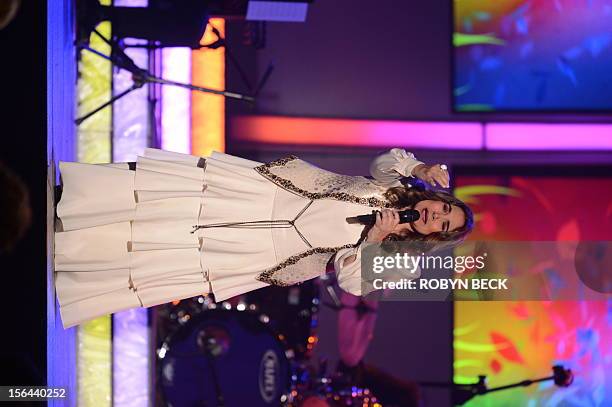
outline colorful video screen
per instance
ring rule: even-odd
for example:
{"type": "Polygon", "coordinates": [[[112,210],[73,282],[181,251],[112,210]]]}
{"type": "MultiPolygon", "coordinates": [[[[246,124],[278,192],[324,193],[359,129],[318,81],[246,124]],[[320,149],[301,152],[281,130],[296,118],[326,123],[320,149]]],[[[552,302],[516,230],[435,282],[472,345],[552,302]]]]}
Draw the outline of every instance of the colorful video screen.
{"type": "Polygon", "coordinates": [[[612,2],[608,0],[461,0],[453,2],[454,110],[467,112],[504,111],[570,111],[587,112],[608,111],[612,109],[612,2]]]}
{"type": "MultiPolygon", "coordinates": [[[[552,365],[562,365],[574,372],[574,381],[568,388],[560,388],[550,381],[541,382],[527,387],[496,392],[476,397],[466,405],[471,407],[506,406],[562,406],[591,407],[612,405],[612,301],[459,301],[455,303],[454,350],[454,381],[463,384],[476,382],[479,375],[486,375],[489,389],[525,380],[552,376],[552,365]]],[[[476,227],[469,240],[502,240],[559,241],[560,258],[571,261],[572,252],[567,252],[567,242],[584,241],[609,241],[612,237],[612,178],[573,177],[474,176],[457,176],[455,194],[471,206],[476,216],[476,227]]],[[[559,265],[552,262],[534,270],[552,276],[559,265]]]]}

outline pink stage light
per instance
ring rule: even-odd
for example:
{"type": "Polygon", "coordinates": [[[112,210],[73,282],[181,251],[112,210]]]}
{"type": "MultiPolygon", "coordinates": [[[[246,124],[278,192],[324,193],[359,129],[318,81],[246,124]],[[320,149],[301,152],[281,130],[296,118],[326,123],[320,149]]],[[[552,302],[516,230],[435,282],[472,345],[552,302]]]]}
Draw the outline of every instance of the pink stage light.
{"type": "Polygon", "coordinates": [[[521,123],[491,123],[485,125],[486,147],[490,150],[612,150],[612,124],[565,124],[521,123]]]}
{"type": "MultiPolygon", "coordinates": [[[[162,86],[162,142],[161,148],[165,150],[189,154],[191,150],[191,128],[190,124],[191,118],[191,91],[189,90],[174,86],[162,86]]],[[[163,78],[188,84],[191,80],[191,49],[187,48],[163,48],[163,78]]]]}
{"type": "Polygon", "coordinates": [[[234,140],[275,144],[322,145],[323,146],[362,146],[367,147],[404,146],[413,148],[478,150],[483,148],[483,135],[481,123],[455,122],[421,122],[307,118],[271,116],[242,116],[231,120],[231,133],[234,140]]]}

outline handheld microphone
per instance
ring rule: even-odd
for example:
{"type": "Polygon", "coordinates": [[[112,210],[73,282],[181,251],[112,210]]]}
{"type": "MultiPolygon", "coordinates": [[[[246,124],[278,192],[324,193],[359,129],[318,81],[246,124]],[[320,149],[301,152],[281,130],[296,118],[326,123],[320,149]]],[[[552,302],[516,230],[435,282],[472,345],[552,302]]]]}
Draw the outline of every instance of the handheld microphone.
{"type": "MultiPolygon", "coordinates": [[[[361,215],[353,217],[347,217],[346,220],[349,224],[354,224],[373,225],[376,221],[376,213],[366,215],[361,215]]],[[[404,223],[408,223],[417,221],[420,217],[419,211],[412,209],[400,211],[398,212],[400,219],[400,224],[404,223]]]]}

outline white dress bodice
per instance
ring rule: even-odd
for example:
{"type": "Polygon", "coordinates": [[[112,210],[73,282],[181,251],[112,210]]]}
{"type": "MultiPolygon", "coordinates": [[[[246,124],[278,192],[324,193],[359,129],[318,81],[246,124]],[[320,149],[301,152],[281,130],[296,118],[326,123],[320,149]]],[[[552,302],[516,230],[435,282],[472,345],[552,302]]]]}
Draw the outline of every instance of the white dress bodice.
{"type": "Polygon", "coordinates": [[[273,233],[274,245],[279,259],[287,258],[312,247],[335,247],[357,243],[364,228],[364,225],[350,224],[345,221],[347,217],[366,214],[370,212],[372,208],[362,205],[330,199],[324,199],[311,201],[278,187],[275,197],[273,219],[281,220],[283,219],[292,220],[300,214],[295,223],[295,227],[285,228],[274,228],[273,233]]]}

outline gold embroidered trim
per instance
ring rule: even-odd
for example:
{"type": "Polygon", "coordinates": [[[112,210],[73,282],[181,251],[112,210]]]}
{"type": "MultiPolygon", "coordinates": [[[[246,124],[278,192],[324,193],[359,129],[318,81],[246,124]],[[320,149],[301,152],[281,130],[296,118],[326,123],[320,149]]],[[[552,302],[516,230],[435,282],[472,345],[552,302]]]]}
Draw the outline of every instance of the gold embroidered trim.
{"type": "Polygon", "coordinates": [[[286,189],[295,192],[301,196],[306,197],[312,200],[330,198],[342,201],[355,203],[365,205],[372,207],[392,207],[391,203],[374,197],[368,198],[361,198],[345,193],[338,192],[322,193],[312,193],[297,187],[290,181],[274,174],[269,169],[273,167],[284,166],[291,161],[299,159],[296,155],[290,155],[289,156],[255,167],[256,171],[267,178],[286,189]]]}
{"type": "Polygon", "coordinates": [[[288,286],[293,285],[273,277],[274,273],[288,266],[293,265],[304,258],[316,253],[318,254],[329,253],[334,253],[345,248],[353,248],[357,246],[357,244],[347,244],[342,246],[336,247],[316,248],[305,251],[297,255],[292,256],[288,258],[274,267],[273,268],[267,269],[260,273],[255,279],[262,282],[278,286],[288,286]]]}

